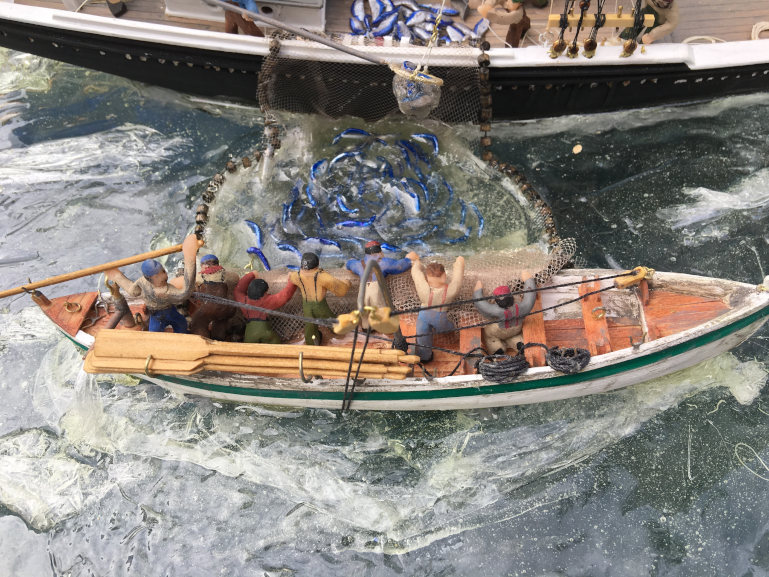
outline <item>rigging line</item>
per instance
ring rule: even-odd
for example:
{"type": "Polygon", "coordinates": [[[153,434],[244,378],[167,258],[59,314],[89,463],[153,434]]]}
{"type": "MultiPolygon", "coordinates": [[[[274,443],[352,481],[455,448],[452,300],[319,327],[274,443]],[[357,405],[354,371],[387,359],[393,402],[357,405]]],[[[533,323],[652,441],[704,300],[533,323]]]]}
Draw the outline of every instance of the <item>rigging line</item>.
{"type": "Polygon", "coordinates": [[[572,44],[569,50],[569,55],[576,56],[578,52],[577,42],[579,34],[581,30],[585,14],[589,8],[590,4],[590,0],[581,0],[579,5],[580,9],[580,15],[578,20],[574,37],[572,44]]]}
{"type": "Polygon", "coordinates": [[[194,292],[191,296],[198,299],[224,305],[239,307],[243,309],[260,312],[279,317],[301,320],[306,323],[310,323],[322,326],[332,327],[336,322],[335,320],[325,319],[318,319],[264,308],[235,301],[221,297],[204,293],[194,292]]]}
{"type": "MultiPolygon", "coordinates": [[[[542,308],[518,317],[522,319],[532,315],[546,312],[581,300],[587,297],[612,289],[614,287],[610,286],[585,293],[585,294],[567,301],[563,301],[549,307],[542,308]]],[[[478,328],[503,321],[499,319],[480,322],[472,325],[457,327],[451,330],[437,331],[404,337],[406,339],[432,335],[436,335],[449,333],[472,328],[478,328]]],[[[443,305],[447,307],[452,305],[443,305]]]]}
{"type": "MultiPolygon", "coordinates": [[[[599,277],[555,285],[540,287],[533,289],[526,289],[518,291],[512,291],[508,294],[515,296],[528,293],[567,287],[576,285],[603,281],[636,274],[631,271],[603,277],[599,277]]],[[[398,310],[394,310],[390,313],[393,316],[397,314],[409,314],[449,306],[457,306],[465,304],[470,304],[484,300],[490,300],[488,295],[483,297],[475,298],[454,301],[448,305],[445,304],[433,305],[425,307],[414,307],[410,309],[398,310]]]]}
{"type": "Polygon", "coordinates": [[[429,58],[438,36],[439,25],[443,15],[443,9],[445,8],[446,0],[442,0],[438,14],[434,23],[434,28],[432,34],[425,51],[417,67],[416,67],[412,76],[412,80],[416,78],[418,74],[422,69],[424,64],[429,58]]]}
{"type": "MultiPolygon", "coordinates": [[[[343,399],[343,411],[346,410],[349,410],[353,399],[355,389],[358,379],[361,367],[363,363],[363,354],[366,352],[371,332],[371,328],[369,326],[367,329],[366,336],[363,347],[361,351],[361,356],[358,362],[358,366],[349,391],[349,399],[347,399],[347,405],[346,409],[345,408],[343,399]]],[[[349,373],[348,375],[348,381],[349,379],[349,373]]],[[[356,332],[357,335],[357,329],[356,332]]],[[[357,342],[357,336],[356,339],[357,342]]]]}
{"type": "MultiPolygon", "coordinates": [[[[354,361],[355,352],[357,344],[359,330],[359,326],[357,323],[354,331],[354,335],[350,358],[348,366],[342,405],[341,409],[344,413],[349,407],[348,398],[348,391],[350,383],[350,378],[354,361]]],[[[361,353],[361,361],[362,363],[363,353],[361,353]]],[[[360,368],[360,363],[358,368],[360,368]]]]}

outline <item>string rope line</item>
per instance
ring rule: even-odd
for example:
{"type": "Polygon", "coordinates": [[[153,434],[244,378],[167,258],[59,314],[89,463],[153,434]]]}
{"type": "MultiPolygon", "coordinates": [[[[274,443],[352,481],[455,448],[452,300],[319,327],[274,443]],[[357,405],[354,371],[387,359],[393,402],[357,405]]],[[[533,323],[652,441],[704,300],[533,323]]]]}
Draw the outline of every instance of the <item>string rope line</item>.
{"type": "MultiPolygon", "coordinates": [[[[566,301],[559,302],[558,304],[532,311],[524,315],[518,315],[522,319],[529,316],[546,312],[582,300],[587,297],[604,292],[613,288],[612,286],[602,288],[588,292],[573,299],[566,301]]],[[[501,322],[500,318],[495,320],[483,321],[475,324],[458,327],[452,330],[438,331],[408,336],[404,336],[405,339],[415,338],[424,336],[444,334],[467,329],[478,328],[501,322]]],[[[535,291],[526,291],[530,293],[535,291]]]]}
{"type": "MultiPolygon", "coordinates": [[[[279,317],[293,319],[324,326],[332,327],[337,321],[329,319],[318,319],[256,306],[205,293],[194,292],[192,296],[197,299],[224,305],[240,307],[240,308],[279,317]]],[[[633,275],[632,271],[608,276],[565,283],[539,288],[514,291],[508,294],[515,296],[528,293],[554,289],[618,278],[633,275]]],[[[423,311],[450,306],[456,306],[489,300],[489,296],[455,301],[447,305],[434,305],[427,307],[420,307],[391,312],[391,316],[416,313],[423,311]]],[[[530,312],[529,314],[555,309],[563,304],[569,304],[594,293],[608,290],[613,287],[606,287],[561,304],[537,311],[530,312]]],[[[474,328],[500,321],[492,321],[459,328],[474,328]]]]}
{"type": "Polygon", "coordinates": [[[442,0],[438,14],[434,23],[434,28],[427,46],[420,61],[412,74],[411,80],[414,81],[423,68],[424,64],[429,58],[438,36],[439,25],[442,18],[443,12],[446,2],[446,0],[442,0]]]}
{"type": "MultiPolygon", "coordinates": [[[[337,321],[330,319],[318,319],[259,307],[204,293],[194,292],[193,297],[218,304],[240,307],[247,310],[262,312],[270,315],[302,321],[320,326],[333,327],[337,321]]],[[[509,293],[515,295],[571,286],[604,280],[609,280],[635,274],[631,272],[626,272],[594,279],[588,279],[539,288],[517,291],[509,293]]],[[[608,286],[584,294],[572,299],[519,316],[522,319],[529,316],[546,312],[584,299],[589,296],[610,290],[614,287],[608,286]]],[[[469,325],[458,327],[450,330],[404,336],[405,340],[432,335],[439,335],[474,328],[480,328],[500,322],[497,318],[469,325]]],[[[488,300],[488,297],[482,297],[453,302],[448,305],[434,305],[429,307],[410,309],[390,314],[408,314],[424,310],[477,302],[483,300],[488,300]]],[[[440,347],[433,346],[428,348],[459,356],[464,356],[468,354],[440,347]]],[[[394,339],[378,335],[371,335],[366,338],[372,338],[393,343],[394,339]]]]}
{"type": "Polygon", "coordinates": [[[357,342],[358,330],[358,326],[356,326],[355,332],[355,336],[351,354],[350,362],[347,371],[347,376],[345,386],[345,392],[343,397],[342,410],[343,411],[349,410],[352,402],[356,385],[358,381],[359,375],[363,362],[363,356],[367,349],[371,333],[371,329],[369,326],[366,332],[366,336],[359,360],[355,375],[349,388],[349,398],[348,395],[348,385],[350,381],[350,377],[352,370],[355,350],[355,346],[357,342]]]}
{"type": "Polygon", "coordinates": [[[768,482],[769,478],[758,473],[749,467],[742,458],[739,454],[738,448],[742,447],[746,448],[752,452],[758,462],[763,466],[765,470],[769,471],[769,467],[766,463],[758,454],[754,448],[747,444],[742,442],[738,442],[735,446],[734,450],[735,456],[740,463],[750,472],[757,477],[768,482]]]}
{"type": "Polygon", "coordinates": [[[320,319],[298,315],[251,305],[221,297],[204,293],[194,292],[191,296],[197,299],[224,305],[233,306],[252,311],[260,312],[279,317],[304,321],[306,323],[311,323],[322,326],[332,327],[337,321],[329,319],[320,319]]]}
{"type": "MultiPolygon", "coordinates": [[[[608,276],[591,279],[587,279],[554,285],[516,291],[511,291],[508,295],[513,296],[522,295],[528,293],[554,289],[607,280],[611,280],[625,276],[633,276],[635,273],[631,271],[608,276]]],[[[408,314],[440,308],[444,308],[448,306],[457,306],[465,304],[471,304],[485,300],[488,300],[492,297],[485,296],[481,297],[454,301],[448,304],[441,304],[424,307],[415,307],[410,309],[396,310],[392,311],[390,315],[408,314]]]]}

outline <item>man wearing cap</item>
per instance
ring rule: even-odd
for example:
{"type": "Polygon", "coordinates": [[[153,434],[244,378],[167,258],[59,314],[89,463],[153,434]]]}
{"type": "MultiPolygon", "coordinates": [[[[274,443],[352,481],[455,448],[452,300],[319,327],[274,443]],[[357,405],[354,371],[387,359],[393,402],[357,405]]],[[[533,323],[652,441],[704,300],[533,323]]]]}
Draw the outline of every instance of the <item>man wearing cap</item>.
{"type": "MultiPolygon", "coordinates": [[[[227,305],[201,299],[195,301],[197,308],[192,315],[188,332],[218,340],[226,340],[230,320],[235,315],[237,308],[227,305]]],[[[229,296],[231,286],[237,282],[237,274],[227,272],[219,263],[218,257],[212,254],[208,254],[200,257],[200,273],[196,280],[196,292],[206,294],[225,299],[229,296]]]]}
{"type": "MultiPolygon", "coordinates": [[[[520,303],[516,303],[516,297],[512,295],[508,286],[499,286],[493,290],[494,304],[484,300],[474,302],[477,309],[484,317],[498,322],[484,326],[482,331],[487,351],[493,354],[505,354],[507,349],[515,349],[523,328],[523,319],[532,309],[536,300],[536,286],[535,279],[526,271],[522,271],[521,278],[524,283],[524,291],[532,291],[524,293],[520,303]]],[[[475,285],[473,297],[478,299],[483,297],[483,285],[479,280],[475,285]]]]}
{"type": "Polygon", "coordinates": [[[454,301],[458,295],[463,279],[465,263],[464,257],[460,256],[455,260],[452,273],[451,281],[447,283],[447,275],[444,267],[441,263],[432,262],[425,266],[421,264],[419,256],[415,252],[411,252],[405,256],[412,261],[411,274],[422,307],[429,309],[418,312],[416,328],[417,335],[415,350],[415,354],[419,355],[422,362],[429,362],[432,358],[433,332],[448,332],[456,329],[455,325],[448,317],[447,311],[443,305],[447,305],[454,301]]]}
{"type": "Polygon", "coordinates": [[[180,305],[188,300],[195,287],[196,265],[196,255],[199,244],[196,237],[193,233],[184,239],[182,252],[184,256],[184,275],[182,288],[178,288],[168,283],[168,276],[164,267],[156,260],[145,260],[142,264],[141,268],[143,276],[134,282],[129,279],[118,269],[111,269],[105,272],[108,279],[116,283],[128,294],[135,297],[141,296],[144,301],[149,317],[149,330],[155,332],[163,332],[167,326],[171,326],[174,333],[188,333],[188,326],[185,317],[176,309],[176,305],[180,305]]]}
{"type": "MultiPolygon", "coordinates": [[[[412,261],[408,258],[396,259],[384,257],[380,243],[376,241],[369,241],[364,248],[364,259],[351,259],[347,261],[346,268],[361,278],[367,264],[370,260],[376,260],[384,277],[405,272],[411,268],[412,261]]],[[[364,305],[380,308],[387,305],[376,278],[373,274],[367,281],[364,298],[364,305]]],[[[368,319],[364,317],[361,324],[365,329],[368,325],[368,319]]]]}
{"type": "MultiPolygon", "coordinates": [[[[289,274],[289,280],[298,287],[302,295],[303,303],[303,316],[318,319],[335,317],[326,300],[327,292],[343,297],[349,289],[350,285],[348,281],[337,279],[327,272],[319,268],[319,257],[313,253],[304,253],[301,258],[300,271],[289,274]]],[[[317,325],[313,323],[307,322],[304,330],[305,338],[305,343],[309,345],[320,345],[322,337],[317,325]]]]}
{"type": "MultiPolygon", "coordinates": [[[[297,286],[289,280],[283,289],[275,294],[267,294],[269,287],[267,282],[262,279],[256,278],[255,272],[250,272],[240,279],[234,291],[234,297],[236,301],[255,307],[266,309],[275,310],[283,306],[289,301],[296,291],[297,286]]],[[[247,322],[244,337],[244,343],[265,343],[278,344],[282,342],[267,320],[267,313],[249,309],[242,309],[247,322]]]]}

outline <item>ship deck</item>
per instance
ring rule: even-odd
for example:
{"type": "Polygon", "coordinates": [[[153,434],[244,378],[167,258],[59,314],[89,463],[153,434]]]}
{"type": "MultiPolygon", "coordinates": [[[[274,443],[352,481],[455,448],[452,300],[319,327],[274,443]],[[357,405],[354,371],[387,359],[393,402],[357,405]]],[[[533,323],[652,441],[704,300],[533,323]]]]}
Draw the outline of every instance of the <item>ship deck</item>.
{"type": "MultiPolygon", "coordinates": [[[[677,42],[696,41],[701,42],[750,40],[756,24],[769,21],[769,4],[764,0],[676,0],[680,6],[680,23],[668,41],[677,42]]],[[[203,18],[185,18],[166,16],[166,0],[126,0],[128,10],[121,19],[167,24],[212,31],[224,31],[223,20],[203,18]]],[[[541,45],[550,13],[556,14],[563,9],[562,3],[558,1],[543,8],[535,8],[526,2],[526,10],[531,20],[531,27],[521,46],[541,45]]],[[[350,0],[326,0],[326,33],[349,33],[350,0]]],[[[79,12],[95,15],[111,16],[105,0],[86,2],[79,12]]],[[[62,0],[14,0],[17,4],[67,10],[62,0]]],[[[493,47],[503,47],[507,27],[495,25],[486,37],[493,47]]],[[[468,9],[465,23],[472,27],[479,19],[478,12],[468,9]]],[[[608,29],[598,34],[599,44],[618,33],[617,29],[608,29]]],[[[621,4],[617,0],[605,3],[604,12],[615,12],[621,4]]],[[[769,30],[760,34],[760,38],[769,38],[769,30]]],[[[625,11],[630,9],[630,2],[626,2],[625,11]]],[[[566,39],[570,41],[571,35],[567,33],[566,39]]]]}

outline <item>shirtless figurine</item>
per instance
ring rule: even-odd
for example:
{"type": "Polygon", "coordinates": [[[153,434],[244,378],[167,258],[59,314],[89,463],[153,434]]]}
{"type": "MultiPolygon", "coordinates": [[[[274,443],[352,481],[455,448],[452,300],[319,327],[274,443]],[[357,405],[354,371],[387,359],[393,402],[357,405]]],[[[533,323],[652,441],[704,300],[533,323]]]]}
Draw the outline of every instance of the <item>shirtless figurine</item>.
{"type": "MultiPolygon", "coordinates": [[[[493,292],[494,304],[487,301],[478,301],[474,303],[479,312],[485,317],[498,322],[484,326],[482,331],[486,350],[493,354],[505,354],[507,349],[515,349],[523,328],[523,319],[532,309],[536,300],[536,288],[535,279],[526,271],[522,271],[521,278],[524,283],[524,291],[533,291],[524,293],[521,302],[516,302],[521,298],[510,294],[510,288],[505,285],[495,288],[493,292]]],[[[483,285],[479,280],[474,287],[474,298],[483,298],[483,285]]]]}
{"type": "Polygon", "coordinates": [[[149,315],[149,330],[155,332],[163,332],[167,326],[171,326],[174,333],[188,333],[188,325],[184,316],[176,310],[176,306],[186,302],[195,288],[196,266],[196,256],[199,245],[198,238],[193,234],[185,238],[183,243],[184,269],[183,288],[178,288],[168,283],[168,276],[164,267],[157,260],[145,260],[142,264],[141,268],[143,276],[134,282],[129,279],[117,268],[106,271],[106,275],[108,279],[118,284],[128,295],[136,297],[142,296],[149,315]]]}
{"type": "MultiPolygon", "coordinates": [[[[350,288],[350,282],[337,279],[327,272],[319,268],[319,257],[313,253],[303,253],[301,260],[300,271],[291,273],[288,280],[297,286],[301,293],[303,301],[303,313],[305,317],[320,319],[335,317],[326,300],[327,291],[339,296],[344,296],[350,288]]],[[[305,343],[309,345],[320,345],[322,337],[317,325],[307,322],[304,330],[305,338],[305,343]]]]}
{"type": "Polygon", "coordinates": [[[448,332],[456,329],[455,325],[448,317],[447,310],[441,305],[447,305],[455,300],[460,290],[464,274],[465,260],[462,256],[456,258],[453,268],[451,282],[447,281],[446,271],[442,264],[433,262],[425,266],[421,264],[419,256],[415,252],[411,252],[405,256],[412,261],[411,273],[422,307],[442,306],[427,310],[423,310],[418,313],[416,329],[417,337],[414,351],[420,358],[422,362],[429,362],[432,358],[433,332],[448,332]]]}

